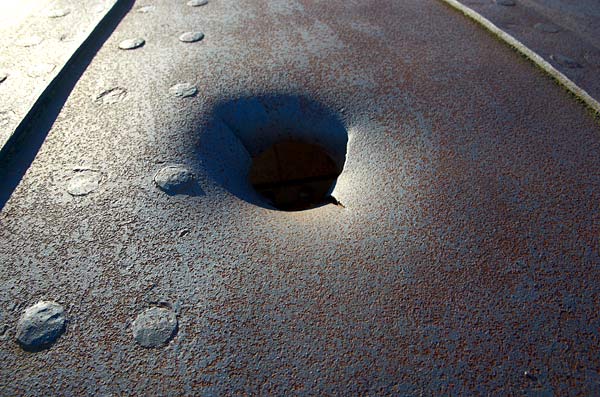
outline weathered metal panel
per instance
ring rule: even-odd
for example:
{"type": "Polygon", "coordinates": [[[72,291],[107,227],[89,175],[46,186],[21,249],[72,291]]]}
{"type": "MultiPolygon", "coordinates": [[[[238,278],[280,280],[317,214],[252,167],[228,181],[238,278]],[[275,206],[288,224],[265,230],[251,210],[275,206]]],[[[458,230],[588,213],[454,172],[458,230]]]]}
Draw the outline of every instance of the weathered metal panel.
{"type": "MultiPolygon", "coordinates": [[[[47,136],[15,189],[3,179],[3,191],[12,193],[0,214],[0,321],[6,325],[0,351],[2,386],[5,394],[125,395],[340,394],[414,395],[595,394],[598,390],[600,183],[600,127],[587,110],[540,70],[448,6],[433,0],[311,1],[307,0],[237,1],[214,0],[199,8],[181,1],[160,0],[135,6],[89,64],[51,126],[44,120],[31,124],[48,128],[47,136]],[[313,138],[345,155],[344,168],[333,194],[345,207],[330,205],[303,212],[279,212],[264,207],[245,179],[254,151],[278,138],[269,127],[279,125],[296,136],[313,138]],[[65,333],[50,348],[32,354],[14,341],[21,312],[41,299],[59,302],[68,321],[65,333]],[[165,165],[181,164],[194,174],[197,190],[170,195],[155,185],[154,176],[165,165]],[[140,331],[155,305],[166,309],[162,338],[148,340],[140,331]],[[198,95],[184,97],[171,87],[182,82],[197,86],[198,95]],[[143,38],[146,45],[126,52],[118,48],[123,39],[143,38]],[[179,41],[181,33],[200,30],[206,37],[194,44],[179,41]],[[176,334],[163,346],[149,349],[173,330],[172,312],[177,316],[176,334]]],[[[19,175],[19,152],[2,164],[5,174],[19,175]]]]}
{"type": "Polygon", "coordinates": [[[597,100],[600,100],[600,30],[600,3],[595,0],[570,1],[566,0],[531,0],[505,1],[459,0],[481,14],[507,32],[515,36],[527,46],[545,59],[597,100]]]}
{"type": "Polygon", "coordinates": [[[115,4],[116,0],[61,1],[57,2],[46,0],[39,1],[22,0],[2,2],[0,8],[0,151],[5,145],[36,104],[40,105],[40,98],[47,90],[51,82],[55,81],[73,55],[115,4]]]}

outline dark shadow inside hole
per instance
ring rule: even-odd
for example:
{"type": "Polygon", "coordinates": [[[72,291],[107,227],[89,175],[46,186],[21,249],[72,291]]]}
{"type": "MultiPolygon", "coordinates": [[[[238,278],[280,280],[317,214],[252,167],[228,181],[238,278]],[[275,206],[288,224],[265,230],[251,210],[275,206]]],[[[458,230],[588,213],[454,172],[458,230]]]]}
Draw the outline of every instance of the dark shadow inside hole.
{"type": "MultiPolygon", "coordinates": [[[[231,98],[213,104],[210,112],[200,112],[196,121],[198,143],[196,148],[203,174],[240,199],[262,208],[295,211],[313,208],[330,203],[344,207],[332,195],[338,178],[344,168],[348,139],[348,133],[340,116],[328,107],[307,96],[271,93],[263,95],[231,98]],[[268,158],[270,150],[275,144],[280,161],[270,162],[271,170],[279,167],[295,169],[302,171],[298,177],[279,176],[259,165],[262,154],[268,158]],[[307,163],[321,164],[323,172],[314,171],[307,163]],[[299,199],[289,199],[294,187],[299,199]],[[310,150],[297,148],[307,144],[310,150]],[[296,179],[308,181],[300,184],[296,179]],[[291,189],[284,187],[294,185],[291,189]]],[[[283,175],[295,175],[289,172],[283,175]]]]}
{"type": "Polygon", "coordinates": [[[254,158],[248,177],[250,183],[259,194],[272,206],[282,211],[299,211],[318,207],[330,203],[336,203],[335,199],[330,195],[336,181],[342,170],[325,150],[318,145],[297,141],[282,141],[274,144],[254,158]]]}

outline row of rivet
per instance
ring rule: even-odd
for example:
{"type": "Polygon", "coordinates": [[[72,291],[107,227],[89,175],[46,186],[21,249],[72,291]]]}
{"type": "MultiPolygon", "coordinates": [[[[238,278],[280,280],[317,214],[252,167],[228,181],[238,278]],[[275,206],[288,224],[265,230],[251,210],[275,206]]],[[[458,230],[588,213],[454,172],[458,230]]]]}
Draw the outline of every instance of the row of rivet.
{"type": "MultiPolygon", "coordinates": [[[[41,301],[36,304],[27,308],[19,320],[17,326],[16,339],[26,350],[38,350],[52,345],[62,334],[66,327],[67,320],[64,313],[64,309],[60,304],[50,301],[41,301]]],[[[151,307],[138,315],[131,325],[134,338],[142,347],[158,347],[163,345],[173,338],[177,331],[178,323],[176,315],[173,310],[162,307],[151,307]]],[[[192,172],[181,166],[165,166],[155,174],[154,181],[159,188],[169,194],[179,194],[193,183],[194,178],[192,172]]],[[[68,193],[74,196],[84,196],[96,190],[102,181],[102,175],[98,170],[82,169],[76,169],[76,175],[70,179],[67,188],[68,193]]],[[[183,98],[194,96],[197,92],[197,88],[189,83],[180,83],[171,87],[169,91],[173,96],[183,98]]],[[[124,40],[119,45],[119,49],[130,50],[142,47],[146,43],[142,37],[124,40]]],[[[195,31],[183,33],[179,36],[179,40],[186,43],[198,42],[204,38],[204,33],[195,31]]],[[[97,97],[106,103],[117,97],[122,97],[126,91],[118,88],[109,90],[97,97]]],[[[54,10],[48,17],[58,18],[69,14],[69,10],[54,10]]],[[[187,4],[193,7],[206,5],[208,0],[190,0],[187,4]]],[[[0,84],[8,78],[8,72],[0,72],[0,84]]],[[[41,41],[36,38],[35,43],[26,43],[26,46],[38,45],[41,41]]]]}
{"type": "MultiPolygon", "coordinates": [[[[24,349],[34,351],[40,350],[50,346],[62,335],[66,328],[67,321],[63,306],[55,302],[49,301],[41,301],[36,304],[27,308],[19,320],[17,326],[16,339],[24,349]]],[[[131,326],[134,339],[142,346],[152,348],[162,346],[176,335],[178,324],[177,317],[173,310],[163,307],[151,307],[138,315],[131,326]]]]}

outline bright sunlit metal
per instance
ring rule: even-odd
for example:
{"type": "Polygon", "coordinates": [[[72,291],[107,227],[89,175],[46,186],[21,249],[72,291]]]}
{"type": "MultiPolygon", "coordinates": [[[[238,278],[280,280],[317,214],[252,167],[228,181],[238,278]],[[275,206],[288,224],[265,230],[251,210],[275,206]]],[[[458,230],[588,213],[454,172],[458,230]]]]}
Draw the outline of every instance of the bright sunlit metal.
{"type": "Polygon", "coordinates": [[[24,19],[38,10],[43,10],[50,6],[52,2],[51,0],[0,0],[0,9],[2,10],[0,13],[0,30],[7,30],[19,26],[24,19]]]}

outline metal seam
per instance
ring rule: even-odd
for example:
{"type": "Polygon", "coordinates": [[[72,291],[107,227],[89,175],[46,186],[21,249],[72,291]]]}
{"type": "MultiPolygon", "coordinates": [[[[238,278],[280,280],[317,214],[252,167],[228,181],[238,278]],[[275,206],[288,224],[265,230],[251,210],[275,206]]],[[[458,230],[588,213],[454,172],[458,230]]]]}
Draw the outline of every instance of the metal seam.
{"type": "Polygon", "coordinates": [[[27,112],[21,119],[19,123],[11,133],[9,137],[4,144],[0,146],[0,162],[5,161],[10,155],[11,151],[15,150],[23,139],[27,129],[30,128],[32,121],[42,112],[46,102],[51,98],[53,90],[59,85],[72,65],[85,49],[87,45],[118,9],[126,5],[125,0],[116,0],[98,21],[86,33],[78,45],[67,58],[55,74],[41,91],[27,112]]]}
{"type": "Polygon", "coordinates": [[[583,102],[594,113],[597,118],[600,118],[600,103],[597,101],[583,89],[553,66],[539,55],[514,37],[501,29],[489,20],[477,12],[456,0],[438,0],[457,10],[476,22],[495,36],[527,58],[546,73],[553,78],[579,100],[583,102]]]}

